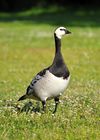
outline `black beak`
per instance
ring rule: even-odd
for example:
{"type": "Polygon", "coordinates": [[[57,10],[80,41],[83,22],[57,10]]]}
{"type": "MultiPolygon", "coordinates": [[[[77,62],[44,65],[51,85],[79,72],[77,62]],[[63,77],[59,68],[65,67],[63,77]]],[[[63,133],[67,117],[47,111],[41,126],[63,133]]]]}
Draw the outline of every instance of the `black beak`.
{"type": "Polygon", "coordinates": [[[70,34],[71,32],[67,30],[65,30],[66,35],[67,34],[70,34]]]}

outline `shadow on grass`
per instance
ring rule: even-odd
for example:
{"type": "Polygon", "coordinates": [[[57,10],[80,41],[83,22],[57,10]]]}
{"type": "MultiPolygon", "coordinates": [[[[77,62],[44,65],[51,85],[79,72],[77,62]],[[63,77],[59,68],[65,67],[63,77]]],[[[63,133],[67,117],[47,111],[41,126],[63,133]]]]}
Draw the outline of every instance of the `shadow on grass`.
{"type": "Polygon", "coordinates": [[[28,11],[21,12],[17,13],[0,13],[0,22],[12,22],[16,21],[25,22],[29,22],[33,24],[41,24],[58,25],[63,25],[74,26],[78,26],[87,27],[85,26],[99,27],[100,25],[100,9],[92,8],[87,9],[85,8],[75,8],[71,7],[65,8],[54,7],[46,9],[44,8],[34,8],[28,11]]]}
{"type": "Polygon", "coordinates": [[[37,101],[35,106],[31,101],[27,102],[21,103],[21,105],[17,102],[13,100],[0,100],[1,101],[0,106],[2,109],[2,111],[6,110],[17,113],[17,114],[25,112],[26,114],[31,113],[37,113],[41,111],[40,108],[40,106],[39,101],[38,103],[37,101]]]}

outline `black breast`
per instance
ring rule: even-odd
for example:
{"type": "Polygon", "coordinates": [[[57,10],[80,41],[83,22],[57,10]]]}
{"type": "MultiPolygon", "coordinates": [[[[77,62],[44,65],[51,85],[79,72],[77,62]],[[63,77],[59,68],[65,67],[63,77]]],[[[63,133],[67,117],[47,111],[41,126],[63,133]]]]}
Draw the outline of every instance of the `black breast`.
{"type": "Polygon", "coordinates": [[[49,71],[53,74],[58,77],[64,77],[62,78],[67,79],[69,77],[70,73],[68,69],[63,60],[64,59],[59,59],[57,58],[54,62],[49,69],[49,71]]]}

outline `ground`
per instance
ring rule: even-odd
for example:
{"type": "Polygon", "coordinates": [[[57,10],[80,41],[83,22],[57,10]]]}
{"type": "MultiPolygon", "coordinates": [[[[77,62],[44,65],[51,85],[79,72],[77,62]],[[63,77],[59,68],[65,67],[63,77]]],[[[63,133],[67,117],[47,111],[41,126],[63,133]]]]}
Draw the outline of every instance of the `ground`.
{"type": "MultiPolygon", "coordinates": [[[[86,15],[86,12],[79,11],[78,15],[74,13],[73,17],[77,19],[77,21],[71,19],[70,17],[70,22],[66,22],[69,20],[61,20],[58,18],[62,15],[56,14],[52,17],[49,12],[45,15],[45,11],[38,10],[36,14],[34,9],[34,14],[28,19],[28,14],[30,14],[30,11],[25,13],[15,15],[5,14],[1,14],[0,27],[0,139],[3,140],[34,140],[46,140],[44,139],[53,140],[51,139],[58,140],[100,140],[100,65],[100,43],[99,39],[100,33],[100,24],[96,21],[100,20],[94,15],[96,13],[90,12],[89,21],[84,21],[81,17],[83,16],[84,19],[88,19],[88,15],[86,15]],[[62,39],[62,53],[64,57],[66,63],[69,69],[71,74],[71,78],[68,89],[65,92],[60,99],[61,101],[56,114],[52,116],[52,112],[54,108],[54,101],[47,101],[47,113],[41,113],[41,104],[39,113],[35,113],[32,111],[26,112],[19,112],[17,107],[23,108],[29,101],[33,103],[31,107],[36,106],[36,101],[32,100],[26,100],[18,103],[17,101],[19,97],[25,93],[26,88],[34,76],[38,72],[45,67],[49,66],[52,62],[54,55],[54,47],[53,32],[55,28],[62,24],[70,30],[73,34],[66,36],[62,39]],[[35,17],[42,17],[39,20],[35,17]],[[22,15],[25,14],[27,18],[22,15]],[[54,18],[56,20],[53,22],[54,18]]],[[[65,17],[72,15],[67,13],[63,15],[65,17]]],[[[96,14],[99,15],[99,13],[97,12],[96,14]]]]}

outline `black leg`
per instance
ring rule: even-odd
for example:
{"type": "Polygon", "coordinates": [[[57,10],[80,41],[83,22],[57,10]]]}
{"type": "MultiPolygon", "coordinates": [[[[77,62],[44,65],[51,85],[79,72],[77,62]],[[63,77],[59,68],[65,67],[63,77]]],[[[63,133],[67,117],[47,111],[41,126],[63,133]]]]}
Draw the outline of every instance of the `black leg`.
{"type": "Polygon", "coordinates": [[[55,97],[57,98],[54,98],[55,102],[55,109],[53,113],[53,114],[56,113],[59,102],[59,97],[55,97]]]}
{"type": "Polygon", "coordinates": [[[42,101],[43,109],[44,113],[46,110],[46,101],[42,101]]]}

